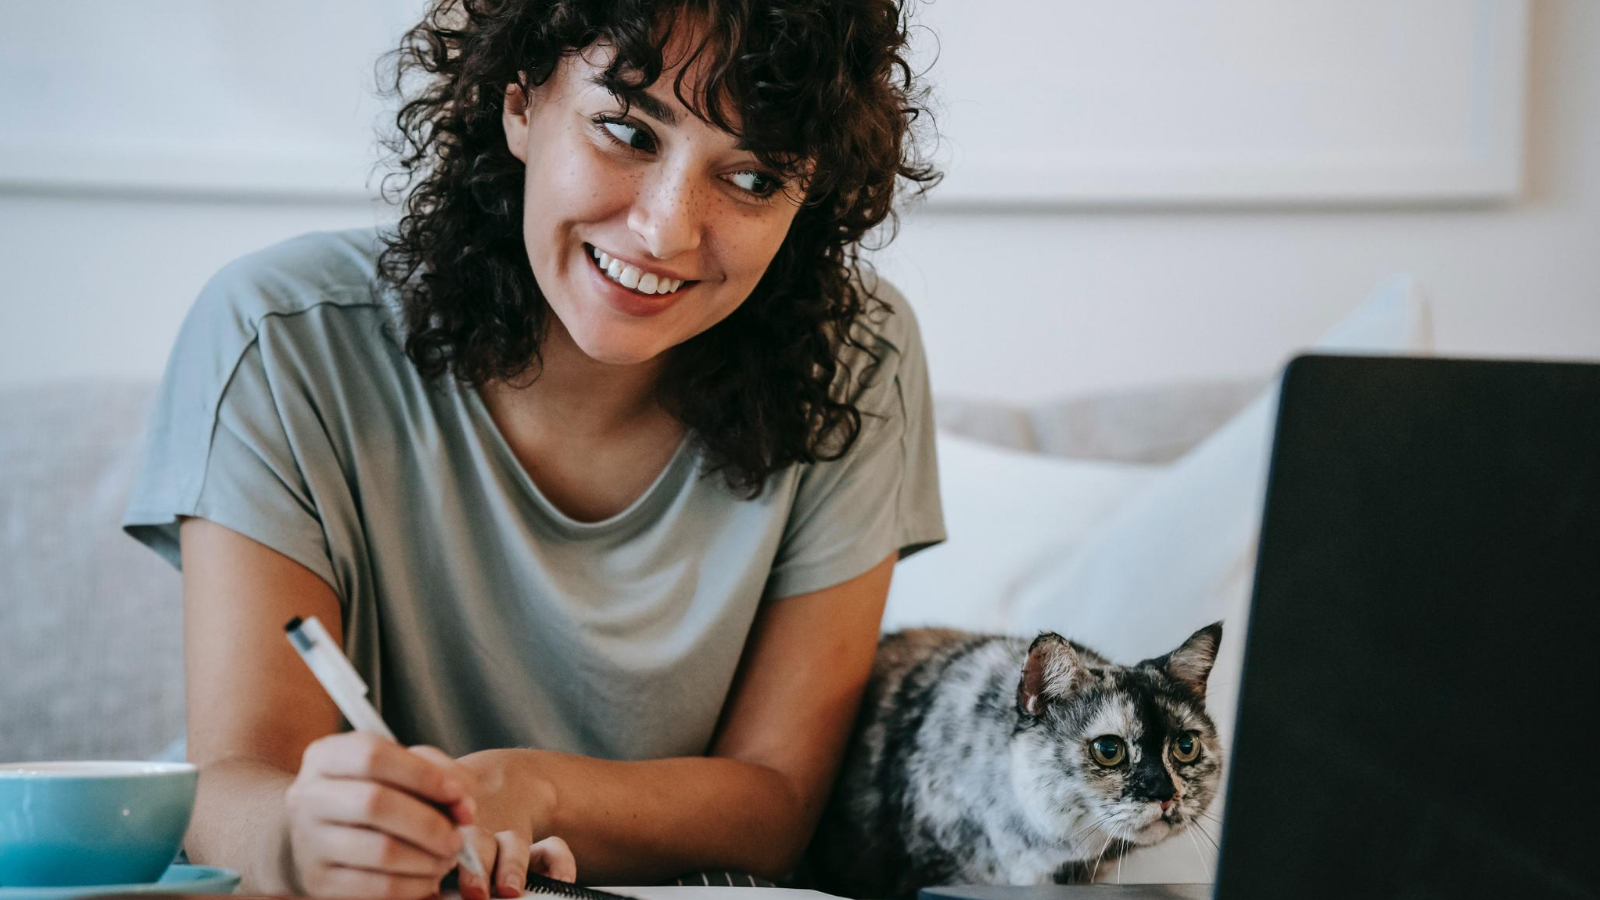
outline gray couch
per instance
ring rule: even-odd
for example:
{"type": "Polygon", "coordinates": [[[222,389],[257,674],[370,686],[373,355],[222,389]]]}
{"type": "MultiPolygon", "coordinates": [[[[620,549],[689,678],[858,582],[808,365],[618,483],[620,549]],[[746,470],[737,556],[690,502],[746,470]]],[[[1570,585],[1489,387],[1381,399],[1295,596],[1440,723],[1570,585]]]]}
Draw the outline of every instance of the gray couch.
{"type": "MultiPolygon", "coordinates": [[[[184,730],[180,576],[154,554],[120,532],[119,523],[140,452],[138,436],[154,387],[148,383],[84,381],[0,389],[0,688],[0,762],[49,759],[144,758],[162,753],[184,730]]],[[[1184,385],[1068,400],[1026,407],[942,397],[937,413],[941,429],[1012,447],[1059,456],[1159,463],[1175,459],[1248,402],[1266,383],[1259,381],[1184,385]]]]}

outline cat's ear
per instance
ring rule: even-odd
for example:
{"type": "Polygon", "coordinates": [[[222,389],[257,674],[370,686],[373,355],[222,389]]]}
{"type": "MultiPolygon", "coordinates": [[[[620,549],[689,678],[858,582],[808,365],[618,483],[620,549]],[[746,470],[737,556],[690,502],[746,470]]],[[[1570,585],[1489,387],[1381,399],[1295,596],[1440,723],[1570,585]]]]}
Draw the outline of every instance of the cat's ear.
{"type": "Polygon", "coordinates": [[[1190,688],[1199,699],[1205,699],[1208,678],[1214,664],[1222,636],[1222,623],[1219,621],[1198,630],[1176,649],[1161,659],[1162,666],[1173,679],[1190,688]]]}
{"type": "Polygon", "coordinates": [[[1065,697],[1088,682],[1088,672],[1081,659],[1066,640],[1059,635],[1051,632],[1040,633],[1031,645],[1022,670],[1017,692],[1017,703],[1020,713],[1035,718],[1043,712],[1049,700],[1065,697]]]}

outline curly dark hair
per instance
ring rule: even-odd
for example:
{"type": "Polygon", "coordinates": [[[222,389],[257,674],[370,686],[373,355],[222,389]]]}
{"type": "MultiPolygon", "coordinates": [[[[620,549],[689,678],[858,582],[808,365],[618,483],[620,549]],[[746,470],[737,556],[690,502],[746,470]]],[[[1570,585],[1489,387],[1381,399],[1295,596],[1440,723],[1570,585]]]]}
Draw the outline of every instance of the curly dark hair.
{"type": "Polygon", "coordinates": [[[399,170],[383,177],[384,195],[404,194],[401,220],[378,259],[379,278],[401,296],[408,358],[428,378],[449,374],[471,385],[537,376],[550,312],[531,270],[522,236],[524,168],[506,144],[501,114],[507,87],[520,84],[524,93],[551,78],[561,58],[603,40],[616,50],[603,76],[615,92],[648,87],[669,67],[662,58],[675,24],[692,23],[698,36],[673,85],[678,99],[700,119],[742,139],[763,164],[791,179],[803,174],[804,200],[778,252],[749,298],[723,321],[669,351],[658,395],[665,408],[691,430],[706,452],[709,471],[722,471],[730,487],[753,498],[772,473],[797,462],[837,459],[853,444],[863,426],[839,358],[844,345],[865,348],[852,333],[854,323],[887,307],[854,276],[863,239],[887,221],[885,242],[894,236],[896,196],[927,191],[941,176],[918,152],[924,96],[906,60],[907,19],[900,0],[435,0],[424,17],[380,63],[395,62],[383,81],[403,101],[384,145],[399,170]],[[704,63],[701,97],[685,96],[683,74],[704,63]]]}

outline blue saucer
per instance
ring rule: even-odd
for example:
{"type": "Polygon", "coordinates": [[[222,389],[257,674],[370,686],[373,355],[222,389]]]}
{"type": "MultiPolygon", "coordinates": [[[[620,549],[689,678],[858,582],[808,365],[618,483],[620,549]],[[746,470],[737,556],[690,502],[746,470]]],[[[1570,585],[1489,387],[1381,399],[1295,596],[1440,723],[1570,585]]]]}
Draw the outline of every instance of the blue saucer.
{"type": "Polygon", "coordinates": [[[229,894],[239,885],[240,877],[236,871],[215,867],[172,864],[157,882],[143,884],[42,887],[0,887],[0,900],[58,900],[106,894],[150,893],[203,894],[229,894]]]}

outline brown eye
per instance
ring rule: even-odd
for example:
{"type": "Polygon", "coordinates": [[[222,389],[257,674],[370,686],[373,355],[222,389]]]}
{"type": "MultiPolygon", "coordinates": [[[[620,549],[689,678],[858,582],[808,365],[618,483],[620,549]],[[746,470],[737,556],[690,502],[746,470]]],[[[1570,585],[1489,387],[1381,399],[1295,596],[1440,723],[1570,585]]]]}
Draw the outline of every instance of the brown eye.
{"type": "Polygon", "coordinates": [[[1200,744],[1192,733],[1184,733],[1172,742],[1171,752],[1175,761],[1183,763],[1193,762],[1200,754],[1200,744]]]}
{"type": "Polygon", "coordinates": [[[602,118],[595,121],[613,140],[631,149],[649,152],[655,149],[654,138],[649,132],[637,126],[624,121],[602,118]]]}
{"type": "Polygon", "coordinates": [[[767,173],[754,171],[743,171],[734,174],[729,180],[741,189],[759,198],[767,198],[775,194],[781,186],[775,178],[767,173]]]}
{"type": "Polygon", "coordinates": [[[1106,735],[1094,739],[1090,744],[1091,753],[1097,763],[1106,767],[1114,767],[1122,763],[1126,757],[1126,748],[1122,738],[1106,735]]]}

